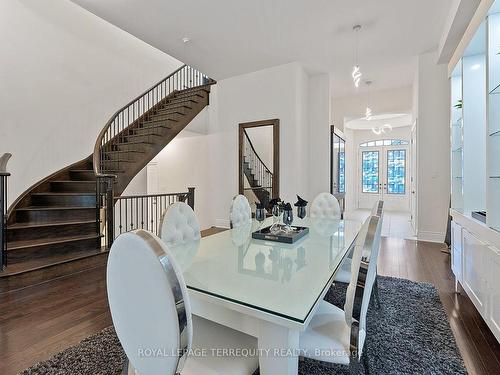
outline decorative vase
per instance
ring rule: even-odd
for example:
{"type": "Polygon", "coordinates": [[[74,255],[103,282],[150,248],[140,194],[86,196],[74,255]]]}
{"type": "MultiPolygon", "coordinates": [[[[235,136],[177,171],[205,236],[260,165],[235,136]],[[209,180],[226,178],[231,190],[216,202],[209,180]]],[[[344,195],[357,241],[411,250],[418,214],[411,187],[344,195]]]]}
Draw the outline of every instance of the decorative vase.
{"type": "Polygon", "coordinates": [[[264,208],[257,208],[255,213],[255,217],[258,222],[260,222],[264,221],[266,217],[266,213],[264,208]]]}
{"type": "Polygon", "coordinates": [[[300,219],[304,219],[306,216],[306,207],[304,206],[301,206],[297,207],[297,215],[300,219]]]}
{"type": "Polygon", "coordinates": [[[284,210],[283,213],[283,223],[288,226],[289,226],[292,224],[293,220],[293,210],[289,209],[291,210],[284,210]]]}

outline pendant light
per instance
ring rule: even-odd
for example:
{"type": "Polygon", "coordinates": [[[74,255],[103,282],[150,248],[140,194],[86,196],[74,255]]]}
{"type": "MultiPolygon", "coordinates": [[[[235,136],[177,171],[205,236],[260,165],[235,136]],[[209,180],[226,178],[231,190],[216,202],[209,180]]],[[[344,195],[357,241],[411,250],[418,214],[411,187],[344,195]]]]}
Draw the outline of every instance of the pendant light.
{"type": "Polygon", "coordinates": [[[360,84],[362,75],[359,65],[358,61],[359,53],[358,48],[359,50],[359,39],[358,35],[361,28],[361,25],[356,25],[352,28],[355,33],[355,64],[353,68],[352,75],[353,81],[356,88],[358,88],[360,84]]]}

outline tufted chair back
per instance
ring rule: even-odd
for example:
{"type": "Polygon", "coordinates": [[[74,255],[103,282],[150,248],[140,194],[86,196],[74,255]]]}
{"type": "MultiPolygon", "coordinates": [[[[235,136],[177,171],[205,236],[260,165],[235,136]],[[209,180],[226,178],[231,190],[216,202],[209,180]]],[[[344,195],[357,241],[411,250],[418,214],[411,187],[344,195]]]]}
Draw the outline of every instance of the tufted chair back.
{"type": "Polygon", "coordinates": [[[314,199],[311,205],[310,212],[310,218],[333,219],[340,219],[341,215],[341,211],[339,203],[335,197],[331,194],[325,192],[317,195],[314,199]]]}
{"type": "Polygon", "coordinates": [[[242,195],[238,195],[233,199],[230,211],[230,222],[231,228],[235,228],[251,223],[251,208],[249,203],[246,197],[242,195]]]}
{"type": "Polygon", "coordinates": [[[185,245],[199,240],[201,237],[199,224],[194,212],[190,206],[183,202],[176,202],[168,207],[164,213],[160,222],[159,232],[159,236],[168,247],[173,247],[181,245],[185,245]]]}

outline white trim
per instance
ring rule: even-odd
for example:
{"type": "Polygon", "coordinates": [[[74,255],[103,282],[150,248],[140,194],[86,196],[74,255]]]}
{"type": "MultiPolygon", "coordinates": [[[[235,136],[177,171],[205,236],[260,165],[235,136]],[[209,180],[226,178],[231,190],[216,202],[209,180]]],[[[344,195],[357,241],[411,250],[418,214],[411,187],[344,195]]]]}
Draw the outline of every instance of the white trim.
{"type": "Polygon", "coordinates": [[[422,231],[421,231],[418,231],[417,236],[417,240],[420,241],[431,242],[440,243],[444,243],[445,235],[445,233],[443,232],[422,231]]]}
{"type": "Polygon", "coordinates": [[[230,220],[228,219],[216,219],[215,222],[215,226],[221,228],[225,228],[229,229],[230,227],[230,220]]]}

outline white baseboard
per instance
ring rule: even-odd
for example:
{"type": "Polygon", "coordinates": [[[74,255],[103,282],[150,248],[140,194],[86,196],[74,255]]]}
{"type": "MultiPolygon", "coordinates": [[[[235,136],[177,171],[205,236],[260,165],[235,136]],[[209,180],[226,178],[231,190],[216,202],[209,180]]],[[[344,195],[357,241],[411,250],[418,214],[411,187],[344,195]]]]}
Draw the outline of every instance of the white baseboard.
{"type": "Polygon", "coordinates": [[[445,237],[445,233],[441,232],[422,231],[418,231],[417,236],[417,240],[421,241],[432,242],[440,243],[444,243],[445,237]]]}
{"type": "Polygon", "coordinates": [[[221,228],[230,228],[230,221],[227,219],[216,219],[215,222],[215,226],[221,228]]]}

